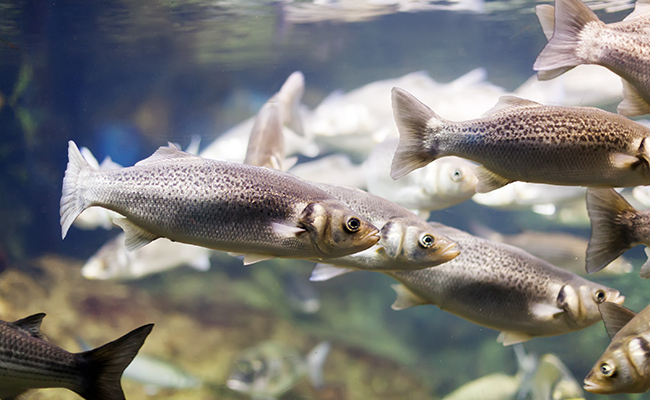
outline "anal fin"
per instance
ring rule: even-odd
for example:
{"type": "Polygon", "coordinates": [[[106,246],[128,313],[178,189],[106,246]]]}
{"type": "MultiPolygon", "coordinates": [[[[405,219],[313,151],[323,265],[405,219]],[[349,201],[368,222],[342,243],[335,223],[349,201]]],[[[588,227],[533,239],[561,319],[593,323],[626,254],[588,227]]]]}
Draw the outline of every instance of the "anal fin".
{"type": "Polygon", "coordinates": [[[419,305],[427,304],[428,303],[415,294],[404,285],[402,284],[395,284],[390,286],[396,291],[397,297],[391,308],[395,310],[400,310],[408,308],[419,305]]]}
{"type": "Polygon", "coordinates": [[[131,222],[126,218],[116,218],[113,222],[121,228],[122,228],[125,233],[125,243],[127,251],[133,251],[142,247],[159,238],[160,236],[147,231],[131,222]]]}
{"type": "Polygon", "coordinates": [[[623,101],[618,105],[617,112],[622,115],[629,117],[642,115],[650,113],[650,105],[631,84],[624,79],[622,79],[623,87],[623,101]]]}
{"type": "Polygon", "coordinates": [[[478,183],[476,187],[476,193],[487,193],[504,186],[514,181],[503,177],[489,170],[482,166],[477,166],[473,169],[478,179],[478,183]]]}
{"type": "Polygon", "coordinates": [[[309,279],[311,281],[325,281],[338,276],[355,271],[355,269],[346,267],[341,267],[334,265],[320,263],[315,266],[309,279]]]}

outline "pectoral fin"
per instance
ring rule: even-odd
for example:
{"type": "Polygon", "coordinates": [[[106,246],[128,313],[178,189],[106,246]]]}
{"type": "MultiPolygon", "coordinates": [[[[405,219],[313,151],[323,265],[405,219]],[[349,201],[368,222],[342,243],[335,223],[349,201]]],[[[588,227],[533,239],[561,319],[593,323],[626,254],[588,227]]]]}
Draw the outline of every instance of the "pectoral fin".
{"type": "Polygon", "coordinates": [[[504,186],[514,181],[503,177],[489,170],[482,166],[477,166],[473,168],[475,173],[478,179],[478,183],[476,187],[476,193],[487,193],[504,186]]]}
{"type": "Polygon", "coordinates": [[[272,221],[271,226],[273,230],[277,235],[287,237],[294,237],[300,233],[305,232],[306,229],[293,226],[290,226],[274,222],[272,221]]]}
{"type": "Polygon", "coordinates": [[[395,310],[400,310],[408,308],[419,305],[427,304],[427,302],[422,299],[407,288],[402,284],[395,284],[390,286],[396,291],[397,297],[391,308],[395,310]]]}
{"type": "Polygon", "coordinates": [[[497,342],[502,343],[504,347],[511,345],[528,341],[533,337],[525,333],[517,332],[512,332],[502,331],[497,338],[497,342]]]}
{"type": "Polygon", "coordinates": [[[564,310],[556,306],[545,304],[537,303],[532,305],[531,309],[531,313],[538,318],[543,319],[550,319],[564,312],[564,310]]]}
{"type": "Polygon", "coordinates": [[[113,222],[123,230],[125,234],[125,243],[127,251],[133,251],[142,247],[159,238],[160,236],[147,231],[140,227],[134,224],[126,218],[116,218],[113,222]]]}
{"type": "Polygon", "coordinates": [[[254,254],[245,254],[244,256],[243,263],[244,265],[248,265],[263,261],[264,261],[276,258],[276,257],[272,255],[254,254]]]}
{"type": "Polygon", "coordinates": [[[356,269],[346,267],[342,267],[334,265],[320,263],[315,266],[309,279],[311,281],[325,281],[330,279],[350,272],[354,272],[356,269]]]}

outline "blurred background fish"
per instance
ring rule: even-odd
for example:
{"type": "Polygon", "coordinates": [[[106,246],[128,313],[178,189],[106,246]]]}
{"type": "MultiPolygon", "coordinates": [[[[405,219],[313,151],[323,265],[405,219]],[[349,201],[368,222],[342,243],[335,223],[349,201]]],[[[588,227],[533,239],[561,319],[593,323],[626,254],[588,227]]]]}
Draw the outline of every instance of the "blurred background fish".
{"type": "Polygon", "coordinates": [[[237,358],[226,383],[230,389],[250,395],[254,399],[276,399],[289,390],[305,377],[309,376],[311,383],[317,389],[324,385],[323,373],[322,369],[331,348],[330,342],[321,342],[303,358],[295,348],[275,342],[267,341],[245,350],[237,358]]]}

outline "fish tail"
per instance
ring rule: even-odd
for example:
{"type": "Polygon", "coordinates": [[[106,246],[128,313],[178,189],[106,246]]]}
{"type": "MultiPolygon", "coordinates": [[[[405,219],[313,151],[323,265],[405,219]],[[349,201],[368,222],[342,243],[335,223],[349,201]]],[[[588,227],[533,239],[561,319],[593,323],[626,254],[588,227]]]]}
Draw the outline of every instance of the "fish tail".
{"type": "Polygon", "coordinates": [[[632,247],[629,239],[630,235],[629,228],[619,222],[622,213],[638,213],[619,193],[612,189],[594,188],[588,188],[586,200],[588,213],[591,221],[591,236],[586,253],[586,272],[591,273],[598,271],[632,247]]]}
{"type": "MultiPolygon", "coordinates": [[[[536,60],[533,67],[538,73],[539,80],[548,80],[556,77],[560,75],[583,62],[577,54],[577,47],[580,42],[580,32],[584,29],[585,25],[591,22],[600,22],[597,16],[580,0],[556,0],[555,5],[555,18],[553,35],[536,60]]],[[[550,22],[546,22],[547,27],[550,22]]]]}
{"type": "Polygon", "coordinates": [[[432,134],[432,122],[444,123],[443,119],[411,94],[401,88],[393,87],[392,92],[392,104],[394,116],[400,136],[399,144],[392,162],[391,175],[392,179],[399,179],[415,169],[423,167],[440,156],[436,142],[427,137],[432,134]]]}
{"type": "Polygon", "coordinates": [[[95,349],[78,354],[84,361],[85,381],[83,387],[76,391],[79,395],[88,400],[125,400],[121,385],[122,373],[135,357],[147,337],[153,328],[153,324],[148,324],[140,327],[113,341],[95,349]]]}
{"type": "Polygon", "coordinates": [[[60,221],[62,229],[62,238],[65,238],[70,227],[74,221],[88,206],[82,194],[78,189],[78,183],[80,179],[80,174],[85,171],[93,171],[95,170],[85,159],[74,142],[69,140],[68,155],[68,162],[63,181],[62,190],[62,195],[60,203],[60,221]]]}
{"type": "Polygon", "coordinates": [[[307,356],[306,359],[309,375],[312,385],[316,388],[320,388],[324,385],[323,370],[322,372],[323,366],[331,349],[331,344],[328,342],[321,342],[315,347],[310,352],[307,356]]]}

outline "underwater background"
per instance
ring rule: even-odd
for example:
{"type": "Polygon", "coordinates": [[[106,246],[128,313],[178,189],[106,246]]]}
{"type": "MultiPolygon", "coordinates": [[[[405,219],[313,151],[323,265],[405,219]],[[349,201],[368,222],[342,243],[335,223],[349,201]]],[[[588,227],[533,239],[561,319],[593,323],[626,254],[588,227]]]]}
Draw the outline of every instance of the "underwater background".
{"type": "MultiPolygon", "coordinates": [[[[79,336],[95,347],[147,322],[156,326],[141,351],[168,361],[206,382],[202,389],[162,389],[151,395],[143,385],[123,379],[127,399],[244,399],[248,397],[224,386],[234,360],[241,351],[268,339],[296,347],[303,355],[324,339],[332,342],[332,351],[324,365],[325,387],[316,391],[305,378],[281,399],[438,399],[471,380],[494,372],[517,373],[514,350],[496,342],[497,332],[473,324],[430,305],[401,311],[392,310],[394,280],[379,273],[358,272],[315,284],[321,309],[310,315],[295,310],[285,283],[288,273],[307,281],[314,263],[295,260],[275,260],[244,267],[239,259],[216,255],[207,273],[185,267],[129,282],[91,281],[78,273],[84,261],[120,231],[71,229],[65,241],[60,239],[59,204],[69,139],[92,150],[99,161],[106,156],[123,165],[132,165],[171,141],[185,146],[198,134],[203,148],[225,131],[253,116],[293,71],[302,71],[307,85],[302,103],[313,109],[334,90],[349,91],[369,83],[424,70],[437,82],[448,83],[480,66],[491,83],[512,92],[534,74],[532,64],[546,42],[534,12],[535,1],[442,2],[359,2],[167,1],[2,1],[0,8],[0,320],[12,321],[40,311],[47,313],[42,329],[51,341],[70,351],[79,351],[79,336]]],[[[589,224],[565,226],[528,211],[498,211],[469,201],[431,214],[429,219],[467,230],[475,221],[506,234],[528,229],[564,231],[589,238],[589,224]]],[[[581,331],[549,338],[536,338],[524,344],[526,351],[538,354],[556,353],[580,382],[610,342],[602,322],[581,331]]],[[[641,248],[625,253],[635,266],[633,273],[613,277],[596,274],[588,278],[622,291],[628,308],[639,311],[650,303],[650,292],[637,271],[645,259],[641,248]]],[[[611,3],[613,9],[596,11],[604,22],[620,21],[630,11],[626,4],[611,3]]],[[[78,398],[75,394],[59,389],[37,391],[29,399],[78,398]]],[[[618,395],[611,398],[642,398],[646,395],[618,395]]],[[[614,111],[618,100],[603,108],[614,111]]],[[[603,397],[585,393],[587,399],[603,397]]]]}

